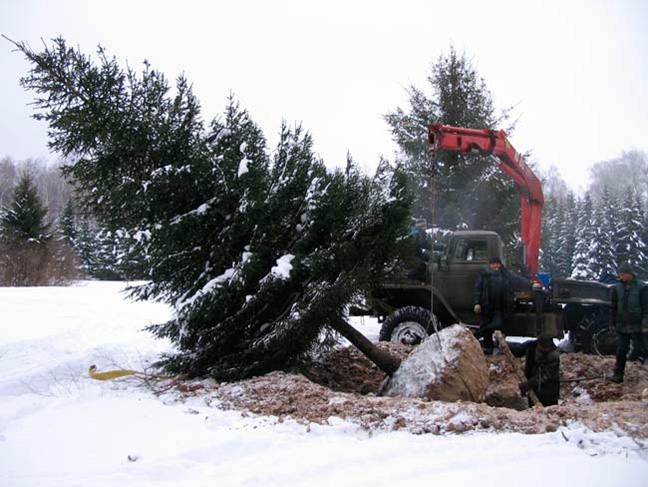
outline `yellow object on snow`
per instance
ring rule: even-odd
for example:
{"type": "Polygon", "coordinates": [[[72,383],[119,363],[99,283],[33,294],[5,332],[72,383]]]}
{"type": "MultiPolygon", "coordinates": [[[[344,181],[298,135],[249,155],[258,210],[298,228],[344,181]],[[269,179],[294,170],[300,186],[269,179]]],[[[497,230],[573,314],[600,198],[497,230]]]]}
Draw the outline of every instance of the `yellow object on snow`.
{"type": "Polygon", "coordinates": [[[115,379],[120,377],[129,376],[137,374],[137,371],[126,369],[115,370],[102,372],[97,372],[97,368],[96,365],[91,365],[88,371],[90,378],[97,380],[110,380],[115,379]]]}

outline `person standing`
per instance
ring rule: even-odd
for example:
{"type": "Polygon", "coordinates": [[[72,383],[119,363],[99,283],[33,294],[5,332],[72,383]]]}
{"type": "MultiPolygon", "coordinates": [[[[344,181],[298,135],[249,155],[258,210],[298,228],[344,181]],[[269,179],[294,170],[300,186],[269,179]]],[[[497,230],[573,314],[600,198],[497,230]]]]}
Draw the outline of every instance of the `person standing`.
{"type": "Polygon", "coordinates": [[[642,364],[646,359],[647,355],[643,332],[648,331],[648,284],[637,279],[636,274],[629,262],[623,262],[618,269],[619,283],[614,286],[612,297],[612,321],[617,333],[617,345],[615,366],[613,372],[606,377],[609,381],[620,383],[624,382],[624,375],[627,358],[631,341],[634,349],[633,354],[642,364]]]}
{"type": "Polygon", "coordinates": [[[474,313],[479,316],[480,328],[475,334],[478,339],[483,337],[483,344],[486,352],[491,353],[494,346],[492,336],[495,330],[502,330],[505,322],[512,311],[513,305],[513,294],[510,274],[504,267],[499,257],[492,257],[489,262],[489,269],[481,273],[476,282],[473,293],[474,313]]]}

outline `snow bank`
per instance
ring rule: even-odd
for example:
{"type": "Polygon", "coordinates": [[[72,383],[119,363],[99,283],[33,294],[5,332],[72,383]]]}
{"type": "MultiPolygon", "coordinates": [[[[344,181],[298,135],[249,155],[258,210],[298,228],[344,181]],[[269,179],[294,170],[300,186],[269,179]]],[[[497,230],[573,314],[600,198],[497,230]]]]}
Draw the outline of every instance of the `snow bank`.
{"type": "Polygon", "coordinates": [[[130,302],[123,297],[124,283],[92,282],[66,288],[0,288],[0,463],[0,484],[4,487],[46,486],[51,487],[231,486],[235,485],[294,486],[366,485],[383,486],[465,485],[479,480],[479,486],[517,487],[521,480],[530,485],[638,486],[645,485],[648,466],[639,447],[630,438],[591,432],[574,423],[555,433],[536,435],[511,434],[415,435],[403,431],[374,434],[332,415],[327,425],[303,424],[270,416],[261,417],[220,409],[218,402],[205,395],[184,398],[168,393],[158,397],[131,378],[99,383],[88,378],[86,368],[94,362],[101,371],[116,366],[143,368],[171,346],[141,330],[146,325],[170,319],[171,309],[158,303],[130,302]],[[550,466],[552,477],[533,475],[542,464],[550,466]]]}

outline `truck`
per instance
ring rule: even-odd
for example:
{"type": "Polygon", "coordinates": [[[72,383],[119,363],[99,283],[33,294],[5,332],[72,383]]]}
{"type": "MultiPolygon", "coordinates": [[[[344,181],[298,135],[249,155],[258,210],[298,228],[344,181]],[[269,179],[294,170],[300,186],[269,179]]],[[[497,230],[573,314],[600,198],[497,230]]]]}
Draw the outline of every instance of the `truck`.
{"type": "MultiPolygon", "coordinates": [[[[506,335],[531,337],[545,334],[561,339],[567,331],[574,348],[586,351],[611,352],[614,348],[614,335],[609,328],[609,312],[611,304],[611,286],[602,283],[567,279],[542,280],[538,272],[543,207],[544,203],[541,182],[510,143],[504,131],[464,128],[438,124],[428,126],[428,143],[431,151],[442,149],[466,153],[477,152],[487,156],[516,183],[521,199],[521,240],[523,252],[522,274],[513,274],[514,311],[503,330],[506,335]]],[[[505,263],[504,245],[499,235],[491,231],[453,231],[444,246],[423,245],[418,272],[408,272],[372,290],[366,300],[366,311],[378,317],[381,324],[379,339],[416,345],[434,331],[454,323],[461,323],[473,328],[478,328],[473,310],[473,289],[480,272],[486,268],[491,258],[498,257],[505,263]]]]}

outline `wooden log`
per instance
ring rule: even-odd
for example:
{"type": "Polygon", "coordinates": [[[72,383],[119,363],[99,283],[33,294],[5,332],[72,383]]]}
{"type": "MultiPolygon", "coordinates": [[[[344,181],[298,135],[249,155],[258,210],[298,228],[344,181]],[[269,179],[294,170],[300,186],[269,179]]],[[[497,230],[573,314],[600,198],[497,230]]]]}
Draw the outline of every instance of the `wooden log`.
{"type": "Polygon", "coordinates": [[[387,351],[379,348],[375,345],[357,330],[344,320],[338,320],[331,324],[333,328],[348,340],[370,360],[384,372],[391,376],[400,366],[401,360],[387,351]]]}
{"type": "MultiPolygon", "coordinates": [[[[498,330],[493,334],[498,343],[500,349],[509,362],[515,372],[520,384],[527,382],[527,379],[523,371],[515,359],[515,358],[507,344],[501,331],[498,330]]],[[[535,392],[529,387],[528,395],[534,406],[539,409],[545,409],[535,392]]]]}

